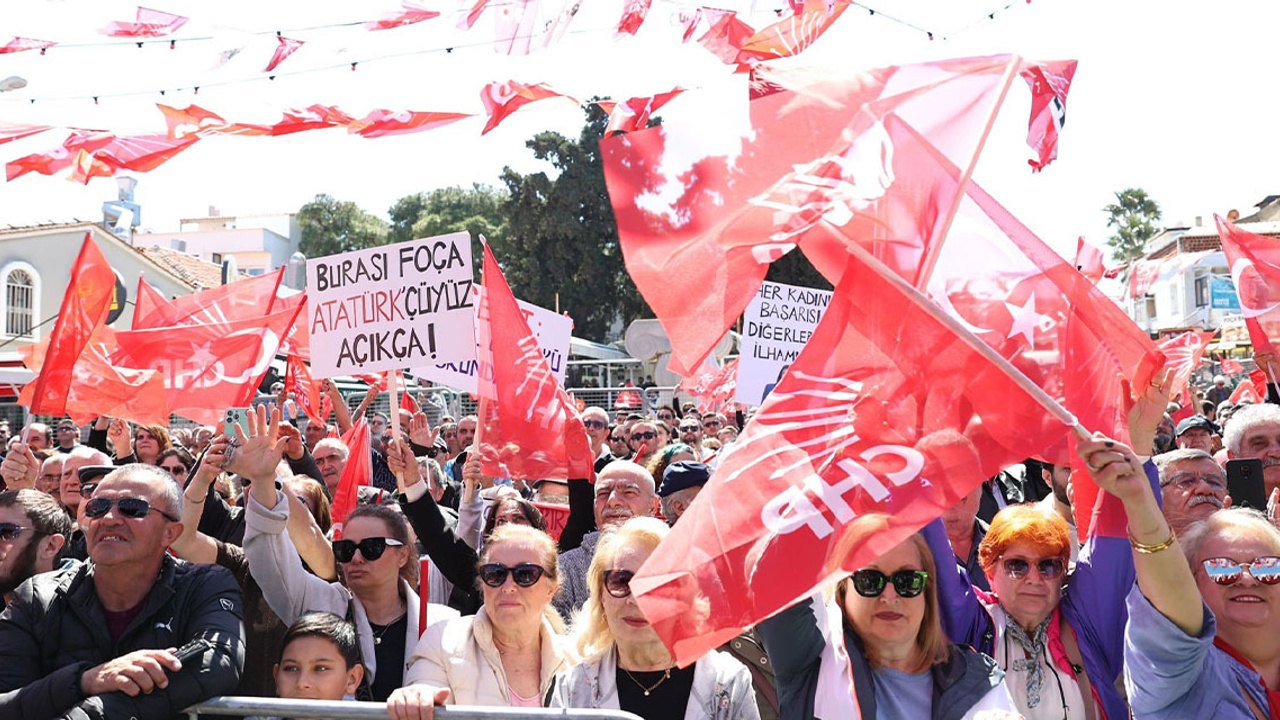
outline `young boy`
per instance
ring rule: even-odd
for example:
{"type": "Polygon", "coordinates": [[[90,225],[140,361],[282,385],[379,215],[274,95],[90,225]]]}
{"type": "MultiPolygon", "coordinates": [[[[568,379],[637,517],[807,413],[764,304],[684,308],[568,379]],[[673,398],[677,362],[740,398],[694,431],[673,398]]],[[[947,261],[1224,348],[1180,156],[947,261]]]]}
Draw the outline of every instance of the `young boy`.
{"type": "Polygon", "coordinates": [[[364,668],[359,659],[358,639],[354,625],[335,614],[326,612],[314,612],[303,615],[288,630],[284,638],[280,659],[273,670],[278,696],[282,698],[336,701],[353,698],[364,677],[364,668]]]}

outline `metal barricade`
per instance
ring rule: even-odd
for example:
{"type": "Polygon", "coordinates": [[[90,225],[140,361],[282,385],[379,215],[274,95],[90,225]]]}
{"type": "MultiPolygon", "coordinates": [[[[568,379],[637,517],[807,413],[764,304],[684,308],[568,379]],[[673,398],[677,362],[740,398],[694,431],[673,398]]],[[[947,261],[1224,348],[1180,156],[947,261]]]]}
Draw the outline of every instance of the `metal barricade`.
{"type": "MultiPolygon", "coordinates": [[[[322,717],[334,720],[387,720],[389,716],[385,703],[347,701],[321,701],[232,696],[214,698],[188,709],[184,712],[191,720],[212,716],[250,717],[322,717]]],[[[568,720],[641,720],[637,715],[618,710],[448,706],[435,708],[435,716],[441,720],[536,720],[546,718],[562,718],[568,720]]]]}

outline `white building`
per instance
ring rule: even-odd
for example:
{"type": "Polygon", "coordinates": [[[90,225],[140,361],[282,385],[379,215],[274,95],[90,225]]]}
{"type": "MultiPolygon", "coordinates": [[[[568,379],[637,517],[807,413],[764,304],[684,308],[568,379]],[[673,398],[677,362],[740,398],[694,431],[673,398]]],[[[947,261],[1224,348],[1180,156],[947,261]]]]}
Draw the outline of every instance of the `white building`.
{"type": "Polygon", "coordinates": [[[210,263],[221,265],[224,260],[234,258],[240,272],[249,275],[261,275],[287,265],[290,258],[298,249],[301,238],[301,232],[294,213],[239,216],[224,215],[211,205],[209,217],[180,220],[180,232],[153,232],[133,235],[133,243],[140,248],[157,246],[188,254],[210,263]]]}

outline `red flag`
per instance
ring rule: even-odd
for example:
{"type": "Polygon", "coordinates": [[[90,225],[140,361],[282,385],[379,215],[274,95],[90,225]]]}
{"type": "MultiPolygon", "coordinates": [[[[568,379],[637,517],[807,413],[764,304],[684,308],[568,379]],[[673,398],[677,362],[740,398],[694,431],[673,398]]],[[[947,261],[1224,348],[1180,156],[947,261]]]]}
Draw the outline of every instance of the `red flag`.
{"type": "Polygon", "coordinates": [[[485,475],[525,480],[546,479],[594,478],[594,458],[582,419],[572,400],[556,380],[488,245],[484,247],[483,281],[486,292],[481,294],[476,324],[480,369],[478,373],[480,397],[476,441],[485,475]],[[486,366],[492,368],[491,374],[484,371],[486,366]]]}
{"type": "Polygon", "coordinates": [[[718,369],[705,363],[699,373],[683,380],[680,385],[681,390],[699,399],[698,408],[701,413],[722,411],[728,405],[732,404],[736,389],[738,359],[734,358],[718,369]]]}
{"type": "Polygon", "coordinates": [[[1157,260],[1134,260],[1132,266],[1129,281],[1129,298],[1134,299],[1141,297],[1147,294],[1158,279],[1160,273],[1161,261],[1157,260]]]}
{"type": "Polygon", "coordinates": [[[441,13],[427,9],[419,5],[407,1],[402,3],[402,11],[389,14],[376,21],[366,23],[365,28],[371,31],[385,30],[414,24],[440,16],[441,13]]]}
{"type": "Polygon", "coordinates": [[[1106,274],[1103,252],[1093,245],[1085,241],[1084,236],[1079,236],[1075,261],[1076,270],[1095,283],[1099,282],[1106,274]]]}
{"type": "Polygon", "coordinates": [[[758,62],[797,55],[815,42],[849,7],[849,2],[829,2],[825,0],[804,0],[803,10],[764,28],[746,40],[733,60],[740,65],[752,65],[758,62]]]}
{"type": "Polygon", "coordinates": [[[629,35],[635,35],[644,22],[651,6],[652,0],[627,0],[623,15],[620,20],[616,32],[616,36],[629,35]]]}
{"type": "Polygon", "coordinates": [[[352,378],[365,382],[368,386],[377,386],[381,392],[387,389],[388,376],[389,370],[380,372],[365,374],[352,374],[352,378]]]}
{"type": "MultiPolygon", "coordinates": [[[[295,355],[304,360],[310,360],[309,330],[305,321],[306,313],[302,311],[299,315],[299,321],[294,323],[281,343],[280,353],[288,355],[295,355]]],[[[285,297],[277,297],[272,306],[273,311],[282,311],[290,309],[306,307],[306,291],[285,297]]]]}
{"type": "MultiPolygon", "coordinates": [[[[77,423],[86,424],[102,414],[141,424],[169,425],[170,420],[163,379],[156,370],[140,370],[116,367],[111,364],[103,350],[105,344],[112,343],[112,331],[104,326],[100,327],[75,363],[65,406],[65,413],[77,423]]],[[[24,364],[30,369],[38,371],[43,365],[48,344],[47,340],[20,348],[24,364]]],[[[19,404],[28,405],[34,398],[36,385],[29,382],[22,390],[19,400],[19,404]]]]}
{"type": "Polygon", "coordinates": [[[557,97],[564,97],[576,103],[577,101],[542,84],[528,85],[513,81],[493,82],[485,86],[481,98],[489,119],[481,134],[486,134],[495,128],[510,115],[529,103],[557,97]]]}
{"type": "Polygon", "coordinates": [[[748,41],[755,37],[755,30],[748,24],[737,18],[736,13],[730,12],[724,12],[721,16],[713,22],[709,30],[697,41],[704,47],[723,62],[727,64],[734,64],[740,52],[748,41]]]}
{"type": "Polygon", "coordinates": [[[400,111],[396,112],[377,108],[362,119],[351,123],[348,127],[348,132],[368,138],[407,134],[435,129],[472,116],[466,113],[400,111]]]}
{"type": "Polygon", "coordinates": [[[289,355],[287,361],[284,388],[287,393],[292,393],[295,400],[310,419],[317,422],[323,422],[327,415],[323,410],[318,389],[318,385],[314,382],[307,366],[301,359],[293,355],[289,355]]]}
{"type": "Polygon", "coordinates": [[[287,304],[277,300],[277,291],[283,276],[284,268],[272,273],[250,277],[188,295],[160,304],[154,290],[146,291],[139,287],[139,303],[135,308],[133,330],[145,330],[175,326],[186,326],[223,323],[257,318],[286,309],[295,311],[302,306],[296,301],[287,304]]]}
{"type": "Polygon", "coordinates": [[[678,18],[684,29],[682,36],[682,43],[687,44],[694,34],[698,25],[702,19],[703,15],[703,8],[696,8],[692,10],[683,9],[678,12],[678,18]]]}
{"type": "Polygon", "coordinates": [[[304,44],[304,41],[284,37],[277,35],[278,44],[268,64],[263,72],[269,72],[273,70],[286,59],[300,48],[304,44]]]}
{"type": "Polygon", "coordinates": [[[341,439],[349,449],[348,459],[335,492],[331,511],[334,540],[341,539],[345,520],[358,504],[358,487],[370,485],[372,481],[372,459],[370,451],[370,434],[366,418],[362,416],[341,439]]]}
{"type": "Polygon", "coordinates": [[[1223,250],[1226,256],[1241,308],[1255,352],[1276,354],[1275,341],[1280,338],[1280,249],[1275,238],[1261,236],[1243,230],[1223,218],[1215,216],[1223,250]]]}
{"type": "Polygon", "coordinates": [[[477,0],[466,16],[458,23],[457,28],[463,30],[470,29],[479,19],[484,10],[487,8],[488,0],[477,0]]]}
{"type": "Polygon", "coordinates": [[[217,114],[195,105],[190,105],[185,108],[175,108],[160,104],[156,104],[165,117],[169,139],[175,140],[194,135],[206,135],[219,134],[253,136],[263,136],[272,134],[271,126],[227,122],[217,114]]]}
{"type": "Polygon", "coordinates": [[[926,138],[959,167],[968,168],[1001,89],[1012,79],[1013,57],[958,60],[882,69],[854,76],[833,77],[806,71],[757,73],[779,88],[749,103],[749,121],[727,123],[724,110],[690,114],[679,121],[601,141],[604,169],[628,271],[672,341],[671,369],[687,376],[739,317],[763,280],[769,263],[798,246],[833,283],[839,279],[847,242],[862,242],[899,273],[914,272],[956,200],[957,180],[937,170],[920,137],[926,138]],[[683,291],[689,287],[701,288],[695,297],[683,291]]]}
{"type": "Polygon", "coordinates": [[[50,126],[31,125],[21,124],[13,124],[0,122],[0,145],[17,140],[32,136],[51,129],[50,126]]]}
{"type": "Polygon", "coordinates": [[[422,411],[416,400],[408,390],[406,382],[400,389],[399,408],[407,411],[412,414],[422,411]]]}
{"type": "Polygon", "coordinates": [[[117,346],[109,357],[113,365],[137,369],[155,369],[162,372],[171,411],[196,422],[213,425],[220,421],[225,408],[245,406],[249,404],[278,349],[280,340],[298,315],[298,307],[291,310],[253,318],[121,332],[115,334],[117,346]]]}
{"type": "Polygon", "coordinates": [[[1031,89],[1032,95],[1031,113],[1029,124],[1028,145],[1037,152],[1037,158],[1028,161],[1034,172],[1040,171],[1057,157],[1058,137],[1066,122],[1065,105],[1068,91],[1078,63],[1074,60],[1027,64],[1020,73],[1031,89]]]}
{"type": "Polygon", "coordinates": [[[38,49],[43,50],[58,44],[55,42],[19,37],[14,37],[4,45],[0,45],[0,54],[8,54],[38,49]]]}
{"type": "Polygon", "coordinates": [[[1185,419],[1200,414],[1192,396],[1189,386],[1184,385],[1181,390],[1181,394],[1179,400],[1179,409],[1170,416],[1173,423],[1176,425],[1185,419]]]}
{"type": "Polygon", "coordinates": [[[610,116],[602,137],[607,138],[618,132],[633,132],[647,128],[651,115],[683,92],[683,88],[676,88],[670,91],[649,97],[635,97],[620,103],[604,102],[598,103],[610,116]]]}
{"type": "Polygon", "coordinates": [[[80,152],[88,153],[90,162],[101,170],[82,174],[84,178],[109,174],[124,169],[144,172],[154,169],[196,142],[200,137],[192,136],[172,141],[164,134],[129,136],[116,136],[112,134],[75,130],[63,143],[61,147],[44,153],[29,155],[7,163],[7,179],[11,181],[29,172],[51,175],[76,165],[80,152]]]}
{"type": "Polygon", "coordinates": [[[303,109],[292,109],[284,111],[283,118],[271,127],[271,135],[276,136],[286,135],[301,132],[342,126],[344,127],[355,121],[353,117],[332,106],[314,104],[303,109]]]}
{"type": "Polygon", "coordinates": [[[1235,360],[1230,358],[1224,358],[1221,362],[1221,369],[1223,374],[1228,375],[1234,375],[1244,373],[1245,369],[1242,364],[1235,360]]]}
{"type": "Polygon", "coordinates": [[[852,262],[809,343],[737,441],[724,452],[712,480],[631,582],[642,611],[681,665],[686,665],[722,642],[892,548],[1004,467],[1063,437],[1070,425],[1054,418],[990,351],[885,269],[852,262]]]}
{"type": "Polygon", "coordinates": [[[1265,398],[1259,390],[1251,378],[1241,379],[1228,400],[1234,405],[1244,402],[1258,404],[1265,402],[1265,398]]]}
{"type": "Polygon", "coordinates": [[[1167,339],[1158,344],[1158,348],[1164,355],[1166,360],[1165,367],[1173,370],[1172,385],[1169,391],[1171,396],[1179,393],[1188,386],[1192,374],[1200,366],[1205,350],[1216,333],[1188,331],[1167,339]]]}
{"type": "Polygon", "coordinates": [[[95,243],[90,232],[86,232],[82,246],[71,270],[70,280],[64,294],[61,309],[50,337],[28,406],[32,414],[58,416],[65,413],[68,392],[72,383],[73,368],[87,345],[94,330],[105,322],[115,285],[115,276],[108,262],[95,243]]]}
{"type": "Polygon", "coordinates": [[[126,21],[112,21],[102,30],[103,34],[114,37],[161,37],[172,33],[185,24],[189,18],[152,9],[138,7],[136,11],[136,21],[131,23],[126,21]]]}

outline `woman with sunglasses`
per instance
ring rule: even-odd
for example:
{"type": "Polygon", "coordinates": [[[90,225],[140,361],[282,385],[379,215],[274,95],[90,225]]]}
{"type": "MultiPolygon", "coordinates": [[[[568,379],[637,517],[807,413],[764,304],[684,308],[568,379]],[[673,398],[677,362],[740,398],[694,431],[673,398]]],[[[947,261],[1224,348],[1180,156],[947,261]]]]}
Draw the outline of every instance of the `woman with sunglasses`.
{"type": "Polygon", "coordinates": [[[175,446],[161,452],[157,459],[157,465],[171,474],[180,485],[186,485],[196,461],[186,449],[175,446]]]}
{"type": "Polygon", "coordinates": [[[630,580],[670,530],[663,522],[653,518],[634,518],[600,539],[588,570],[589,598],[575,622],[573,634],[582,663],[565,671],[555,684],[550,706],[561,708],[601,708],[626,710],[648,720],[683,718],[687,720],[759,720],[759,713],[748,669],[724,652],[712,651],[687,668],[676,668],[674,660],[640,610],[631,592],[630,580]]]}
{"type": "MultiPolygon", "coordinates": [[[[270,419],[262,406],[250,413],[248,437],[239,426],[235,429],[241,445],[222,468],[252,481],[247,501],[244,549],[252,572],[269,604],[284,623],[290,624],[306,612],[327,611],[349,618],[357,629],[370,692],[361,699],[385,700],[395,688],[402,687],[404,670],[419,636],[419,598],[414,590],[418,565],[406,520],[393,508],[370,505],[358,507],[348,515],[342,527],[342,539],[333,542],[333,555],[338,564],[340,582],[330,583],[307,572],[298,553],[285,530],[292,512],[304,512],[299,502],[277,489],[274,472],[282,457],[287,439],[280,437],[277,410],[272,410],[270,419]]],[[[432,603],[427,610],[428,622],[434,623],[459,616],[456,610],[432,603]]]]}
{"type": "Polygon", "coordinates": [[[1145,483],[1131,448],[1102,438],[1078,445],[1078,453],[1089,458],[1091,474],[1099,487],[1123,503],[1137,581],[1128,594],[1128,624],[1125,630],[1125,684],[1134,718],[1280,718],[1280,557],[1280,531],[1259,511],[1237,508],[1221,510],[1192,525],[1179,537],[1170,527],[1160,507],[1158,494],[1145,483]]]}
{"type": "Polygon", "coordinates": [[[493,531],[479,558],[477,572],[485,602],[475,614],[430,627],[418,642],[405,680],[410,685],[394,692],[387,703],[388,711],[394,720],[418,720],[432,718],[431,706],[442,704],[481,706],[543,707],[556,673],[564,669],[568,650],[560,634],[564,630],[558,614],[549,604],[558,587],[556,543],[545,532],[525,525],[506,524],[493,531]]]}
{"type": "Polygon", "coordinates": [[[845,717],[860,708],[862,717],[884,720],[913,720],[931,718],[1012,717],[1013,703],[1003,682],[1004,674],[990,658],[964,646],[952,644],[942,629],[934,559],[920,536],[914,535],[836,584],[833,603],[829,594],[812,597],[759,624],[758,629],[774,668],[781,716],[784,720],[819,717],[845,717]],[[857,700],[848,692],[850,676],[857,700]]]}

